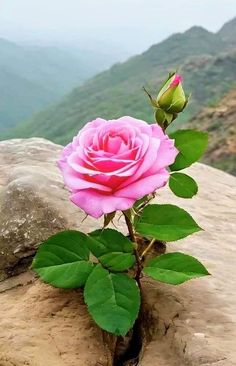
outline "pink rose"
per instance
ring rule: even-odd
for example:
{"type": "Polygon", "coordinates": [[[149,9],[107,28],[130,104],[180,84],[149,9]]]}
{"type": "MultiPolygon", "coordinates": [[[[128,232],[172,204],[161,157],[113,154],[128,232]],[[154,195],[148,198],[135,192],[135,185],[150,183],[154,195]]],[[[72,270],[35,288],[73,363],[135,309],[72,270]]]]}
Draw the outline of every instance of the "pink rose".
{"type": "Polygon", "coordinates": [[[123,117],[116,120],[107,121],[99,118],[86,124],[73,141],[64,148],[59,162],[59,166],[63,174],[65,183],[71,192],[71,201],[81,208],[88,214],[96,218],[108,213],[118,210],[126,210],[132,207],[135,201],[163,186],[168,182],[169,174],[166,168],[174,162],[177,152],[174,146],[174,141],[168,138],[157,124],[149,125],[145,122],[131,117],[123,117]]]}

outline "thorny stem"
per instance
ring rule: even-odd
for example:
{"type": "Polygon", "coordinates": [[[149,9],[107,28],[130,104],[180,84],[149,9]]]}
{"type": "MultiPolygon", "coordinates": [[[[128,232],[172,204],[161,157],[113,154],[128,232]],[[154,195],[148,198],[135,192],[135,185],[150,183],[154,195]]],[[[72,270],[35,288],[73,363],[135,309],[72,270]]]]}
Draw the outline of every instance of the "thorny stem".
{"type": "Polygon", "coordinates": [[[135,250],[135,255],[137,266],[135,277],[135,279],[137,282],[140,289],[141,289],[141,284],[140,280],[143,267],[142,262],[140,258],[137,250],[135,250]]]}
{"type": "Polygon", "coordinates": [[[156,240],[155,238],[153,239],[152,239],[148,246],[146,248],[141,255],[141,260],[144,258],[147,253],[152,247],[156,240]]]}
{"type": "Polygon", "coordinates": [[[126,223],[128,230],[130,238],[132,242],[136,243],[135,235],[134,233],[133,226],[131,222],[128,217],[124,214],[126,223]]]}
{"type": "Polygon", "coordinates": [[[131,241],[134,242],[135,246],[135,254],[136,262],[137,266],[135,276],[135,280],[136,280],[139,287],[141,290],[141,284],[140,280],[142,269],[142,262],[138,252],[136,239],[135,236],[132,223],[128,217],[124,214],[125,218],[125,220],[128,230],[131,241]]]}

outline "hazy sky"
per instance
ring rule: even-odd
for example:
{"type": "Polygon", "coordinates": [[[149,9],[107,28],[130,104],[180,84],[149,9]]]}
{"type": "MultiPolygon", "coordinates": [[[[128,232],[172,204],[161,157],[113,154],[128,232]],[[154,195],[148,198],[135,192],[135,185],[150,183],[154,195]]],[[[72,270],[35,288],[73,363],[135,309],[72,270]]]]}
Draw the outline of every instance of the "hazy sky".
{"type": "Polygon", "coordinates": [[[0,0],[0,37],[18,40],[57,41],[65,43],[76,43],[91,48],[104,44],[122,48],[131,54],[143,50],[152,44],[158,42],[172,33],[185,30],[193,25],[201,25],[212,31],[218,30],[224,22],[236,16],[236,0],[83,0],[0,0]]]}

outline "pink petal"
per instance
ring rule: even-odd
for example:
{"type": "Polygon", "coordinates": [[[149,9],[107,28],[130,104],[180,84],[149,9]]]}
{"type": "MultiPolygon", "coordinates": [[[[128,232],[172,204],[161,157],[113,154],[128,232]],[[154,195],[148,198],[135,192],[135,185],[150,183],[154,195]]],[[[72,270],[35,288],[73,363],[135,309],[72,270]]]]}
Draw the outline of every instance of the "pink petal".
{"type": "Polygon", "coordinates": [[[95,218],[99,218],[104,214],[110,213],[114,211],[121,210],[126,210],[132,207],[134,203],[133,199],[124,198],[120,197],[116,197],[112,195],[106,195],[101,192],[92,189],[88,189],[76,193],[71,195],[71,200],[74,204],[78,206],[83,210],[89,215],[95,218]]]}
{"type": "Polygon", "coordinates": [[[139,166],[139,161],[124,161],[112,159],[105,159],[100,158],[95,162],[90,160],[90,162],[84,161],[79,157],[77,153],[72,153],[67,159],[68,165],[77,172],[81,174],[87,174],[91,176],[99,174],[105,174],[111,176],[126,176],[128,177],[135,173],[139,166]]]}
{"type": "Polygon", "coordinates": [[[169,174],[167,170],[163,169],[154,175],[149,176],[141,179],[131,184],[130,184],[126,187],[119,190],[115,192],[115,196],[118,197],[124,197],[136,200],[141,198],[145,196],[147,194],[153,193],[156,189],[163,187],[167,182],[169,178],[169,174]]]}
{"type": "Polygon", "coordinates": [[[125,187],[136,181],[141,178],[143,174],[150,169],[155,162],[157,158],[158,149],[160,144],[160,140],[153,138],[151,139],[150,140],[149,147],[146,153],[142,159],[141,158],[142,162],[134,174],[123,183],[122,182],[121,186],[117,189],[125,187]]]}
{"type": "Polygon", "coordinates": [[[133,129],[134,127],[138,129],[136,130],[143,132],[141,133],[148,134],[150,137],[151,135],[151,130],[150,125],[149,125],[145,122],[142,120],[137,119],[129,116],[124,116],[116,120],[117,125],[122,124],[127,128],[133,129]]]}
{"type": "Polygon", "coordinates": [[[92,121],[87,123],[80,131],[79,134],[88,129],[93,128],[97,129],[98,128],[102,126],[107,123],[107,120],[100,118],[96,118],[96,119],[92,121]]]}
{"type": "Polygon", "coordinates": [[[65,146],[61,153],[60,157],[57,163],[59,168],[62,170],[63,170],[63,167],[67,165],[67,158],[73,151],[72,143],[70,143],[66,146],[65,146]]]}
{"type": "Polygon", "coordinates": [[[166,137],[166,139],[161,141],[161,142],[157,155],[156,159],[152,166],[144,174],[144,176],[148,176],[154,174],[160,170],[161,169],[169,166],[174,163],[176,157],[179,151],[175,148],[174,144],[174,140],[170,140],[170,139],[166,137]]]}
{"type": "Polygon", "coordinates": [[[106,146],[104,146],[105,151],[112,152],[110,153],[116,154],[120,149],[123,142],[123,141],[120,136],[111,137],[113,136],[111,136],[106,142],[106,146]]]}
{"type": "Polygon", "coordinates": [[[65,184],[71,191],[75,191],[80,190],[91,188],[97,189],[103,191],[110,192],[111,188],[98,182],[92,182],[84,176],[79,174],[67,165],[63,168],[62,172],[65,184]]]}
{"type": "Polygon", "coordinates": [[[157,138],[161,140],[162,140],[166,138],[166,136],[163,131],[161,127],[156,123],[156,124],[151,124],[150,126],[152,130],[152,136],[157,138]]]}
{"type": "Polygon", "coordinates": [[[88,165],[88,163],[86,160],[86,165],[88,166],[85,166],[85,162],[78,156],[77,152],[73,152],[67,159],[67,162],[69,166],[77,172],[81,174],[88,174],[95,175],[93,174],[98,174],[101,172],[97,172],[96,167],[95,169],[92,165],[88,165]]]}

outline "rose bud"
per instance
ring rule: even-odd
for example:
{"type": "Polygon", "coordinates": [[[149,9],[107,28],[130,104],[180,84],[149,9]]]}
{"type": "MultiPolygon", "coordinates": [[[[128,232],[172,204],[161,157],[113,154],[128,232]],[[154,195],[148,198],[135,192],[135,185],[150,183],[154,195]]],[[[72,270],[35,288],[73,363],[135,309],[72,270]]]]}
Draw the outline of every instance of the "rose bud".
{"type": "Polygon", "coordinates": [[[166,112],[170,114],[174,114],[182,112],[186,106],[188,102],[188,98],[185,95],[182,85],[182,77],[175,73],[174,74],[170,74],[167,80],[157,96],[157,102],[158,106],[166,112]]]}

